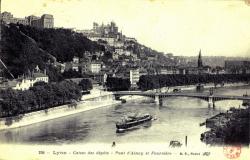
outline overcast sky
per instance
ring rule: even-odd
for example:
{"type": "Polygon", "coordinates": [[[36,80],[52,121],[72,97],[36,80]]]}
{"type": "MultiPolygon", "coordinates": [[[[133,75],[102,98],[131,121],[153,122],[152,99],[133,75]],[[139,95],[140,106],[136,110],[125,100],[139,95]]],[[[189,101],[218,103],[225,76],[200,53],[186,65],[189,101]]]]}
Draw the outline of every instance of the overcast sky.
{"type": "Polygon", "coordinates": [[[32,14],[39,16],[45,13],[54,15],[55,27],[60,27],[82,29],[91,29],[94,21],[100,23],[107,23],[111,21],[115,21],[119,28],[125,36],[135,37],[139,42],[156,50],[167,53],[172,53],[175,55],[196,56],[201,48],[203,56],[246,56],[250,57],[250,6],[247,1],[235,0],[154,0],[2,0],[2,11],[9,11],[16,17],[24,17],[32,14]]]}

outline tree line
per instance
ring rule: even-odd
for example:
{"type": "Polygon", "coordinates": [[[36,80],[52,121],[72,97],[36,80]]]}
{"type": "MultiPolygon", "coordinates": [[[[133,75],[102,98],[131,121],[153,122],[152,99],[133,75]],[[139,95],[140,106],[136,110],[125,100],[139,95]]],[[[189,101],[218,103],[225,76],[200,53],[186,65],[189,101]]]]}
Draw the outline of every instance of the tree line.
{"type": "Polygon", "coordinates": [[[4,90],[0,90],[0,117],[4,117],[17,116],[17,115],[31,112],[36,111],[43,110],[61,105],[66,104],[68,104],[72,102],[72,100],[77,100],[77,101],[81,99],[81,90],[79,86],[75,83],[71,81],[62,81],[58,83],[48,83],[41,82],[35,83],[33,87],[32,87],[28,90],[23,91],[10,89],[4,90]]]}
{"type": "Polygon", "coordinates": [[[130,82],[130,81],[131,80],[122,78],[114,77],[108,77],[107,80],[106,85],[108,90],[111,91],[118,91],[129,90],[131,85],[130,82]]]}
{"type": "Polygon", "coordinates": [[[144,75],[140,76],[139,82],[137,83],[140,89],[142,90],[146,90],[155,89],[163,87],[179,86],[186,85],[194,85],[200,83],[213,83],[218,84],[225,83],[244,82],[249,82],[250,80],[250,74],[230,74],[212,75],[208,74],[204,75],[187,75],[174,74],[170,75],[144,75]]]}
{"type": "Polygon", "coordinates": [[[34,27],[22,25],[20,23],[19,27],[20,31],[31,37],[37,42],[38,46],[46,51],[56,57],[58,61],[65,62],[71,61],[74,56],[83,57],[85,51],[95,52],[96,51],[103,51],[105,50],[104,46],[97,44],[99,43],[93,42],[86,37],[84,36],[80,33],[75,32],[69,29],[60,28],[56,29],[51,28],[49,29],[41,29],[34,27]]]}

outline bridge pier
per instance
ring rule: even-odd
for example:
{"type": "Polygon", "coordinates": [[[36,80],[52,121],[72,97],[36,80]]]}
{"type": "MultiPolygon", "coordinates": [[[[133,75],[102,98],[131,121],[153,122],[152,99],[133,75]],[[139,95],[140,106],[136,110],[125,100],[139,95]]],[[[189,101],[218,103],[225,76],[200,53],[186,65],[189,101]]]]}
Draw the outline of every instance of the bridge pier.
{"type": "Polygon", "coordinates": [[[114,100],[120,100],[120,96],[116,95],[112,98],[114,98],[114,100]]]}
{"type": "Polygon", "coordinates": [[[211,108],[211,107],[215,108],[215,103],[213,97],[214,96],[209,96],[208,99],[208,107],[211,108]]]}
{"type": "Polygon", "coordinates": [[[155,100],[154,100],[156,104],[156,105],[160,105],[161,107],[162,103],[162,99],[157,93],[155,96],[155,100]]]}

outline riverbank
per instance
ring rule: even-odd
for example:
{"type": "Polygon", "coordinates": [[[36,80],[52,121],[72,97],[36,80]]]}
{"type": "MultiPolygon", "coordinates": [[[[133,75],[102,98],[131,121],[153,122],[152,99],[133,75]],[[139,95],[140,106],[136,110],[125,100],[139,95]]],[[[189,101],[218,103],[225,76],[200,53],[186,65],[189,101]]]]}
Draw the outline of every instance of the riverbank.
{"type": "Polygon", "coordinates": [[[231,144],[244,145],[249,145],[250,141],[250,130],[249,132],[250,126],[250,107],[246,107],[248,108],[232,108],[225,113],[220,113],[208,119],[207,119],[205,123],[207,128],[210,128],[210,130],[201,134],[201,140],[207,144],[212,145],[223,145],[228,144],[233,145],[231,144]]]}
{"type": "Polygon", "coordinates": [[[25,114],[13,117],[1,118],[0,119],[0,130],[4,130],[9,129],[21,127],[33,124],[58,118],[82,112],[104,107],[116,105],[122,103],[119,101],[114,101],[112,97],[112,93],[106,92],[102,92],[104,93],[100,93],[101,95],[91,95],[83,96],[82,99],[85,99],[76,103],[78,104],[74,106],[70,105],[64,105],[52,108],[45,110],[38,111],[25,114]]]}

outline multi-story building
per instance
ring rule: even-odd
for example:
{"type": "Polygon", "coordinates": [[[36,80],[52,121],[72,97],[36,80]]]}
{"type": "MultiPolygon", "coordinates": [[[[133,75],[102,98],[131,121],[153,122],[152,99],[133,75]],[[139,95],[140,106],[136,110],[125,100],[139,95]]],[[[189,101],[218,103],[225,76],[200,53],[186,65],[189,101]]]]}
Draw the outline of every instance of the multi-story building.
{"type": "Polygon", "coordinates": [[[41,22],[41,26],[39,27],[44,28],[53,28],[54,26],[54,20],[53,15],[47,14],[43,14],[45,15],[42,15],[40,20],[41,22]]]}
{"type": "Polygon", "coordinates": [[[46,69],[44,73],[41,72],[33,73],[32,77],[33,77],[35,82],[44,81],[42,82],[48,83],[49,79],[48,75],[46,73],[46,69]]]}
{"type": "Polygon", "coordinates": [[[65,71],[66,65],[65,63],[58,63],[57,65],[61,73],[63,73],[65,71]]]}
{"type": "Polygon", "coordinates": [[[37,27],[40,28],[53,28],[54,26],[54,20],[53,15],[47,14],[45,14],[41,16],[42,17],[38,19],[36,18],[32,20],[34,21],[31,21],[31,26],[37,27]]]}
{"type": "Polygon", "coordinates": [[[119,55],[123,55],[124,54],[124,50],[121,46],[121,48],[115,48],[115,53],[117,53],[119,55]]]}
{"type": "Polygon", "coordinates": [[[137,82],[139,82],[140,74],[138,67],[137,69],[132,69],[129,71],[131,87],[133,88],[137,87],[137,82]]]}
{"type": "Polygon", "coordinates": [[[81,33],[89,39],[105,45],[105,44],[111,46],[118,48],[124,46],[124,42],[127,41],[131,41],[136,42],[136,39],[127,37],[126,38],[123,34],[122,36],[122,32],[118,32],[118,28],[114,22],[112,22],[109,24],[104,25],[104,24],[99,25],[98,23],[94,22],[93,24],[93,28],[89,30],[77,30],[77,32],[81,33]]]}
{"type": "Polygon", "coordinates": [[[229,61],[225,61],[225,69],[227,73],[237,74],[248,73],[250,69],[250,61],[241,61],[231,60],[229,61]]]}
{"type": "Polygon", "coordinates": [[[71,70],[76,71],[78,72],[79,70],[80,67],[81,69],[81,64],[79,62],[79,57],[73,57],[73,58],[72,62],[66,62],[64,63],[65,69],[63,70],[67,71],[71,69],[71,70]]]}
{"type": "Polygon", "coordinates": [[[197,67],[187,67],[186,69],[186,73],[189,74],[199,74],[199,71],[197,67]]]}
{"type": "Polygon", "coordinates": [[[146,58],[150,61],[156,60],[156,56],[154,55],[150,55],[146,58]]]}
{"type": "Polygon", "coordinates": [[[79,67],[81,71],[82,75],[83,74],[88,72],[88,61],[84,60],[86,61],[81,61],[79,65],[79,67]]]}
{"type": "Polygon", "coordinates": [[[36,70],[38,71],[34,72],[30,75],[18,77],[19,78],[9,81],[7,81],[3,83],[0,85],[0,89],[4,89],[11,88],[17,90],[27,90],[31,87],[37,82],[43,82],[48,83],[49,79],[48,75],[46,74],[46,70],[43,72],[39,71],[41,70],[36,70]]]}
{"type": "Polygon", "coordinates": [[[137,54],[131,54],[132,61],[137,61],[138,59],[138,58],[137,54]]]}
{"type": "Polygon", "coordinates": [[[79,70],[79,64],[77,63],[72,63],[72,70],[78,72],[79,70]]]}
{"type": "Polygon", "coordinates": [[[130,41],[136,43],[138,41],[134,38],[128,37],[124,37],[125,42],[126,41],[130,41]]]}
{"type": "Polygon", "coordinates": [[[230,61],[225,61],[225,68],[227,69],[234,68],[249,67],[250,67],[250,61],[243,61],[229,60],[230,61]]]}
{"type": "Polygon", "coordinates": [[[99,25],[98,23],[94,22],[93,25],[93,29],[94,33],[100,34],[100,35],[104,37],[106,36],[110,37],[117,38],[118,34],[119,34],[118,32],[118,28],[115,23],[116,22],[111,22],[110,24],[104,25],[105,24],[99,25]]]}
{"type": "Polygon", "coordinates": [[[23,18],[16,18],[9,12],[4,12],[1,14],[3,22],[7,24],[13,23],[15,24],[19,24],[28,25],[41,28],[53,28],[54,26],[54,20],[53,15],[47,14],[45,14],[40,17],[35,16],[33,15],[23,18]]]}
{"type": "Polygon", "coordinates": [[[89,71],[92,73],[99,73],[101,70],[101,63],[96,61],[97,62],[94,61],[90,63],[89,66],[89,71]]]}
{"type": "Polygon", "coordinates": [[[119,58],[119,54],[117,52],[113,52],[112,55],[112,59],[114,60],[118,60],[119,58]]]}
{"type": "Polygon", "coordinates": [[[10,20],[14,18],[12,14],[9,12],[3,12],[2,14],[1,12],[2,20],[2,21],[8,24],[12,22],[9,21],[12,21],[10,20]]]}
{"type": "Polygon", "coordinates": [[[73,63],[79,63],[79,57],[74,56],[73,59],[73,63]]]}
{"type": "Polygon", "coordinates": [[[26,90],[33,86],[35,84],[33,83],[39,82],[43,82],[48,83],[49,78],[48,77],[46,74],[42,73],[34,73],[32,77],[23,78],[17,79],[16,87],[15,85],[13,88],[13,89],[20,90],[26,90]]]}
{"type": "Polygon", "coordinates": [[[162,67],[160,70],[160,74],[180,74],[179,69],[171,67],[162,67]]]}
{"type": "Polygon", "coordinates": [[[13,23],[17,24],[18,22],[19,24],[28,25],[29,24],[28,19],[24,18],[17,18],[13,17],[13,15],[9,12],[4,12],[0,15],[2,15],[2,21],[7,24],[13,23]]]}
{"type": "Polygon", "coordinates": [[[115,46],[116,42],[116,39],[112,37],[101,37],[94,35],[91,35],[87,36],[87,38],[93,41],[96,41],[97,42],[101,40],[107,42],[107,44],[111,46],[115,46]]]}
{"type": "Polygon", "coordinates": [[[34,24],[33,24],[35,20],[39,20],[40,18],[40,17],[32,15],[29,16],[25,18],[28,20],[28,24],[31,26],[34,26],[34,24]]]}

